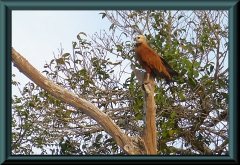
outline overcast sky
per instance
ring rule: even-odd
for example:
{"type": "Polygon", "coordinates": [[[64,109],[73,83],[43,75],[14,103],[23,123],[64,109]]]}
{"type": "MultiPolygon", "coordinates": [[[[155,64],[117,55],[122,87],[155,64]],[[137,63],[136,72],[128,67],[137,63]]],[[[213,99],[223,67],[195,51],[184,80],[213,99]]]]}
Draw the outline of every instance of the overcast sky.
{"type": "MultiPolygon", "coordinates": [[[[19,53],[27,59],[35,68],[41,72],[44,70],[44,63],[48,62],[54,58],[53,51],[56,55],[59,53],[58,49],[63,48],[65,53],[66,52],[72,53],[72,41],[77,41],[77,36],[80,32],[84,32],[90,36],[97,32],[104,29],[108,30],[111,23],[106,19],[102,19],[101,11],[35,11],[24,11],[20,10],[18,11],[14,10],[12,13],[12,47],[19,53]]],[[[26,76],[19,72],[17,68],[12,65],[12,72],[17,76],[12,79],[20,82],[22,87],[28,82],[32,82],[26,76]]],[[[20,95],[16,86],[12,86],[12,94],[20,95]]],[[[34,154],[41,153],[40,149],[34,148],[34,154]]]]}
{"type": "MultiPolygon", "coordinates": [[[[70,11],[38,10],[33,11],[13,10],[12,13],[12,45],[14,49],[27,59],[33,66],[41,72],[45,69],[43,67],[45,63],[50,61],[53,57],[53,52],[58,55],[58,49],[61,48],[61,44],[65,52],[72,53],[72,41],[77,41],[76,37],[80,32],[84,32],[89,35],[91,35],[103,29],[108,30],[111,23],[106,19],[102,19],[101,11],[89,10],[83,11],[70,11]]],[[[12,73],[16,74],[16,78],[13,80],[17,80],[23,85],[30,81],[26,76],[21,73],[14,67],[12,67],[12,73]]],[[[17,92],[13,87],[13,94],[17,92]]]]}

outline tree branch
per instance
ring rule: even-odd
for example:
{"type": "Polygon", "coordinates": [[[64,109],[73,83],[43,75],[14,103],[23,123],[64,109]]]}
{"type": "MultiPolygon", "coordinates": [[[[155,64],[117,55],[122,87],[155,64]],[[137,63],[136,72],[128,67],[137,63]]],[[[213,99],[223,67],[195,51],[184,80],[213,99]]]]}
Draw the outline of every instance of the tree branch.
{"type": "MultiPolygon", "coordinates": [[[[147,154],[157,154],[156,139],[156,118],[155,120],[156,114],[156,106],[154,98],[154,92],[155,86],[154,79],[156,79],[152,76],[150,76],[149,80],[149,84],[144,84],[142,85],[143,91],[143,102],[144,116],[144,120],[145,124],[142,137],[143,141],[144,141],[147,152],[147,154]]],[[[138,70],[133,67],[132,68],[140,84],[142,84],[146,78],[146,72],[144,75],[144,72],[138,70]]]]}
{"type": "Polygon", "coordinates": [[[110,134],[115,140],[118,145],[126,152],[129,154],[138,154],[140,153],[133,152],[129,153],[129,149],[132,150],[138,146],[133,146],[132,139],[125,134],[124,133],[106,114],[101,111],[93,104],[84,99],[76,97],[73,93],[65,89],[54,83],[45,77],[36,69],[23,57],[17,52],[12,47],[12,61],[14,64],[14,66],[18,68],[20,72],[21,72],[34,82],[39,86],[50,93],[52,95],[58,99],[64,101],[70,105],[81,111],[95,120],[104,128],[106,132],[110,134]],[[126,151],[125,148],[129,148],[126,151]]]}

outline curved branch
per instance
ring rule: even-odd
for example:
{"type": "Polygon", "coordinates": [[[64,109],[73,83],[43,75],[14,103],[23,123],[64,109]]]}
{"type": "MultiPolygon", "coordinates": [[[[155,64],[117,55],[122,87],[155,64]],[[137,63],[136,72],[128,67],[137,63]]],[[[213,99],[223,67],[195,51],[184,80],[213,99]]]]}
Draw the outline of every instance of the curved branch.
{"type": "MultiPolygon", "coordinates": [[[[18,68],[20,72],[21,72],[34,82],[39,86],[50,93],[52,95],[58,99],[64,101],[70,105],[81,111],[92,118],[100,124],[105,130],[108,133],[113,137],[118,145],[127,153],[132,154],[127,150],[125,150],[126,146],[128,146],[128,148],[137,148],[133,144],[130,137],[123,133],[123,132],[106,114],[101,111],[93,104],[84,99],[80,98],[76,96],[71,92],[54,83],[45,77],[36,69],[23,57],[17,52],[12,47],[12,61],[14,64],[14,66],[18,68]]],[[[135,153],[133,154],[137,154],[139,153],[135,153]]]]}

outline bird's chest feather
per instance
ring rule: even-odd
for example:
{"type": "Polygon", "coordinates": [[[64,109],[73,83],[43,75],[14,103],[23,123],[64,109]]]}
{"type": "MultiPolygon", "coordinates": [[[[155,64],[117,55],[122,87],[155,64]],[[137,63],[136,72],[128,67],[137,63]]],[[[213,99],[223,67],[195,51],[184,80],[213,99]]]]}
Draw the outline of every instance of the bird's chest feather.
{"type": "Polygon", "coordinates": [[[142,44],[138,46],[137,45],[135,49],[136,55],[137,56],[141,57],[144,56],[148,56],[149,53],[151,53],[148,46],[146,46],[142,44]]]}

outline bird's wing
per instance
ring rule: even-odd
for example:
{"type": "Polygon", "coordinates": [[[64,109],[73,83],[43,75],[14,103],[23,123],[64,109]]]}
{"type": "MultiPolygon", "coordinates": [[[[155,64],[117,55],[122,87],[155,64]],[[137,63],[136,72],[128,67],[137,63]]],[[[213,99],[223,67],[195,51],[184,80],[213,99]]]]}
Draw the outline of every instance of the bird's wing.
{"type": "Polygon", "coordinates": [[[137,58],[142,61],[139,63],[141,63],[148,66],[155,74],[163,78],[170,78],[169,76],[179,75],[178,74],[178,73],[172,69],[172,67],[166,62],[164,58],[159,55],[147,45],[143,44],[137,48],[136,51],[137,58]]]}
{"type": "Polygon", "coordinates": [[[159,72],[161,72],[163,71],[165,67],[163,62],[159,55],[148,46],[149,45],[142,44],[142,45],[136,48],[136,55],[139,61],[140,61],[140,66],[141,64],[144,69],[146,66],[150,68],[151,69],[155,70],[159,72]]]}
{"type": "Polygon", "coordinates": [[[148,45],[143,44],[136,49],[136,53],[138,60],[142,61],[140,63],[141,65],[144,64],[148,66],[150,68],[154,68],[160,72],[161,72],[164,67],[165,67],[163,62],[159,55],[151,49],[148,45]]]}
{"type": "Polygon", "coordinates": [[[165,60],[163,57],[159,55],[160,58],[167,70],[171,76],[176,76],[180,74],[174,70],[173,69],[165,60]]]}

